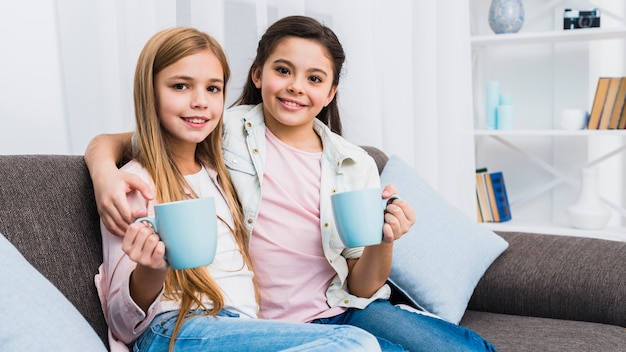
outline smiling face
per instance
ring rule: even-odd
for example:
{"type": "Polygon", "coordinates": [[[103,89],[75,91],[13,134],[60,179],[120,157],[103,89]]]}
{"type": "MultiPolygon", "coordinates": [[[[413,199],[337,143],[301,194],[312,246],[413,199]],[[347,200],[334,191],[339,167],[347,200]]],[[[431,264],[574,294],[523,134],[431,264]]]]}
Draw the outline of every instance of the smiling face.
{"type": "Polygon", "coordinates": [[[337,88],[332,85],[333,79],[333,66],[325,48],[316,41],[294,37],[288,37],[279,43],[260,69],[256,69],[252,75],[255,86],[261,90],[264,107],[265,122],[269,129],[280,138],[287,130],[291,135],[298,134],[309,134],[313,132],[312,127],[313,121],[320,111],[332,101],[337,88]]]}
{"type": "Polygon", "coordinates": [[[164,68],[155,76],[154,84],[158,107],[158,114],[161,125],[168,135],[168,147],[173,148],[195,148],[196,144],[201,142],[215,129],[222,115],[224,104],[224,74],[222,66],[217,57],[211,51],[205,50],[185,57],[164,68]]]}

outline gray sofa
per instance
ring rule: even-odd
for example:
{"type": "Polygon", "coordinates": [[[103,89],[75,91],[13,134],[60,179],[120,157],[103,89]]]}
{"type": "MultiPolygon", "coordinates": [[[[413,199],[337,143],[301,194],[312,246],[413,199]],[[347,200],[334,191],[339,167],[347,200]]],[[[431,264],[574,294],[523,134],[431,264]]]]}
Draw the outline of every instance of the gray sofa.
{"type": "MultiPolygon", "coordinates": [[[[626,351],[626,243],[595,239],[523,233],[499,233],[510,243],[509,247],[489,268],[475,290],[461,324],[479,333],[502,351],[626,351]]],[[[60,289],[85,317],[106,344],[107,328],[92,279],[102,259],[99,221],[90,178],[82,156],[56,155],[0,155],[0,230],[37,269],[60,289]]],[[[387,156],[377,149],[365,147],[383,168],[387,156]]],[[[403,297],[396,293],[392,298],[402,303],[403,297]]]]}

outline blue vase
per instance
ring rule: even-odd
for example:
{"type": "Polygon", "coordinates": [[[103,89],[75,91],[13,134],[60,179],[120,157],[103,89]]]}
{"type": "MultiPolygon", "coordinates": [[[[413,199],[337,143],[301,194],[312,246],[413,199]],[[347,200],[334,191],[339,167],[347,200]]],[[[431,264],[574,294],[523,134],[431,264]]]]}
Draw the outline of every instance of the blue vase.
{"type": "Polygon", "coordinates": [[[491,28],[496,34],[511,33],[517,33],[521,28],[524,21],[524,12],[523,5],[521,0],[492,0],[489,11],[489,24],[491,28]]]}

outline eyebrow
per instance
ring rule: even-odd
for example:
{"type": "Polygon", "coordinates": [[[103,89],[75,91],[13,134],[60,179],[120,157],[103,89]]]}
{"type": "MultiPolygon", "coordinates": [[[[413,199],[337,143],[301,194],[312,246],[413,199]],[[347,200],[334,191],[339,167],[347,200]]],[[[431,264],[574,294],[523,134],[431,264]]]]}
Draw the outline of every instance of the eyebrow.
{"type": "MultiPolygon", "coordinates": [[[[276,59],[273,63],[275,63],[273,64],[280,63],[293,67],[294,67],[293,63],[288,60],[279,58],[280,59],[276,59]]],[[[324,70],[320,68],[314,68],[316,67],[309,69],[306,71],[311,72],[320,73],[326,76],[328,76],[328,73],[324,70]]]]}
{"type": "MultiPolygon", "coordinates": [[[[178,80],[191,81],[195,80],[194,78],[189,76],[183,75],[175,75],[173,76],[167,77],[166,80],[178,80]]],[[[222,83],[224,82],[223,79],[219,78],[212,78],[207,81],[214,83],[222,83]]]]}

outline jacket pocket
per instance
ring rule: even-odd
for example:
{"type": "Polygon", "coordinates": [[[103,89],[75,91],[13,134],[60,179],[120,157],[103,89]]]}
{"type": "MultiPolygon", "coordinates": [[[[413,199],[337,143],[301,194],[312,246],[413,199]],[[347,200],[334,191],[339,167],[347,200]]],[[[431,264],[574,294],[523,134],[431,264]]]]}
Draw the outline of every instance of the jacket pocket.
{"type": "Polygon", "coordinates": [[[251,161],[247,156],[242,156],[232,151],[227,149],[223,149],[223,155],[225,163],[228,169],[232,172],[239,172],[244,173],[250,175],[255,175],[255,171],[254,166],[251,161]]]}

